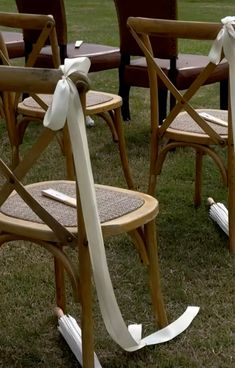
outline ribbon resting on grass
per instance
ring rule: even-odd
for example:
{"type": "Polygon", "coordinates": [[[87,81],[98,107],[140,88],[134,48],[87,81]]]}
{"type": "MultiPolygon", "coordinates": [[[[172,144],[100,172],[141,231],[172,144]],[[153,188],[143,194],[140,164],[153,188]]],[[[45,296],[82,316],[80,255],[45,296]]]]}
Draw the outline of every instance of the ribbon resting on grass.
{"type": "Polygon", "coordinates": [[[88,58],[79,58],[77,59],[65,59],[65,65],[61,67],[64,75],[57,85],[53,98],[52,104],[45,115],[44,121],[44,125],[54,130],[61,129],[66,121],[68,125],[75,165],[76,174],[79,178],[79,188],[90,255],[95,283],[101,311],[107,330],[114,341],[127,351],[135,351],[147,345],[159,344],[170,340],[186,329],[199,311],[199,307],[188,307],[182,316],[173,323],[149,336],[141,339],[141,325],[134,324],[127,327],[122,316],[114,294],[113,288],[108,269],[105,252],[101,227],[99,220],[94,184],[90,160],[85,126],[84,117],[80,100],[76,87],[68,76],[76,70],[87,73],[90,65],[88,58]]]}

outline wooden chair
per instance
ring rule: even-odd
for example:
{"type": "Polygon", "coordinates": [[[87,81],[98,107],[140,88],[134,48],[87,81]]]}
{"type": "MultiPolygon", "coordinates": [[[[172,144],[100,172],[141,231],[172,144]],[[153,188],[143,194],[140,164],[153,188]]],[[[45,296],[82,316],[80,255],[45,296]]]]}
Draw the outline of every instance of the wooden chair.
{"type": "MultiPolygon", "coordinates": [[[[78,193],[78,183],[69,181],[60,181],[40,182],[23,186],[22,180],[54,137],[55,132],[45,127],[39,138],[31,147],[17,167],[13,171],[0,159],[0,174],[7,179],[1,186],[0,195],[0,245],[10,241],[20,240],[34,242],[47,250],[54,256],[56,288],[56,304],[66,311],[66,301],[64,285],[64,271],[70,278],[76,299],[81,303],[82,316],[83,368],[94,367],[93,363],[92,296],[91,268],[89,254],[89,249],[87,245],[83,214],[78,193]],[[55,201],[41,195],[41,190],[49,187],[77,197],[77,208],[55,201]],[[78,257],[71,257],[66,251],[66,247],[73,247],[78,253],[78,257]]],[[[153,304],[154,315],[160,326],[165,326],[167,321],[161,293],[157,255],[155,219],[158,213],[158,203],[156,199],[146,194],[107,186],[99,185],[96,189],[96,196],[99,204],[102,232],[105,237],[122,233],[128,233],[136,244],[142,259],[147,266],[149,271],[150,290],[153,304]]],[[[0,66],[0,91],[26,91],[30,93],[52,93],[56,83],[62,74],[60,70],[49,70],[26,68],[0,66]]],[[[85,76],[75,73],[72,77],[78,89],[84,110],[85,108],[85,93],[88,88],[88,82],[85,76]]]]}
{"type": "MultiPolygon", "coordinates": [[[[51,96],[40,96],[35,94],[32,96],[25,98],[21,101],[20,96],[10,92],[4,92],[2,97],[4,114],[7,126],[9,138],[12,148],[12,163],[13,167],[17,165],[20,159],[19,150],[21,144],[27,127],[30,122],[37,120],[41,122],[44,116],[46,110],[51,100],[51,96]]],[[[113,140],[118,146],[124,174],[128,187],[133,189],[134,185],[128,162],[127,153],[122,125],[121,112],[122,99],[118,95],[102,92],[94,91],[90,91],[87,97],[87,103],[86,114],[100,116],[107,124],[111,131],[113,140]]],[[[12,13],[0,13],[0,25],[7,27],[18,27],[32,31],[36,29],[38,38],[27,59],[26,65],[31,67],[36,65],[40,54],[45,42],[49,39],[53,64],[53,67],[58,68],[61,63],[58,48],[54,19],[50,16],[12,13]],[[40,18],[40,24],[36,21],[40,18]]],[[[66,159],[67,173],[68,178],[73,178],[73,164],[70,147],[66,131],[61,135],[56,135],[66,159]]],[[[7,50],[7,46],[1,36],[0,38],[0,49],[1,50],[0,59],[5,64],[10,64],[9,56],[7,50]]]]}
{"type": "MultiPolygon", "coordinates": [[[[38,32],[38,38],[31,53],[28,58],[26,65],[31,68],[36,61],[39,54],[46,41],[50,41],[53,52],[53,61],[55,68],[60,62],[59,55],[58,53],[54,19],[50,16],[44,15],[28,15],[13,13],[6,13],[0,12],[0,25],[6,27],[11,28],[16,27],[14,28],[36,29],[38,32]]],[[[2,101],[2,114],[5,120],[11,147],[12,147],[12,167],[16,166],[19,161],[19,147],[23,139],[26,127],[21,127],[19,119],[19,115],[17,112],[17,105],[22,95],[9,92],[5,92],[3,91],[1,95],[2,101]]],[[[10,65],[9,57],[6,45],[1,34],[0,35],[0,56],[1,64],[10,65]]]]}
{"type": "MultiPolygon", "coordinates": [[[[158,0],[157,5],[155,0],[148,0],[144,2],[132,0],[127,1],[123,0],[114,0],[119,24],[121,61],[119,69],[119,93],[123,100],[122,112],[124,120],[130,120],[129,97],[130,87],[141,87],[148,88],[149,84],[146,63],[142,51],[132,36],[126,24],[129,16],[151,18],[171,19],[173,20],[177,19],[177,0],[158,0]]],[[[154,56],[165,73],[180,91],[186,89],[208,63],[208,56],[188,54],[183,54],[178,51],[177,38],[172,32],[171,37],[163,40],[160,35],[154,36],[152,45],[154,56]]],[[[204,84],[208,84],[220,82],[220,101],[222,109],[227,109],[227,95],[228,65],[226,61],[217,67],[210,77],[204,84]]],[[[160,121],[166,116],[167,108],[167,92],[165,86],[159,81],[159,92],[158,96],[159,100],[159,109],[160,121]]],[[[174,99],[171,95],[171,106],[175,103],[174,99]]]]}
{"type": "MultiPolygon", "coordinates": [[[[128,157],[125,140],[123,129],[123,123],[121,113],[122,100],[120,96],[109,93],[90,90],[86,96],[86,105],[85,114],[90,117],[97,116],[103,119],[110,129],[112,136],[113,142],[117,144],[124,176],[129,189],[134,189],[135,187],[128,161],[128,157]]],[[[29,122],[38,120],[40,123],[43,119],[46,111],[52,100],[52,95],[46,95],[38,94],[39,100],[32,97],[25,98],[23,101],[18,104],[17,111],[21,117],[20,122],[23,126],[28,124],[29,122]]],[[[70,150],[65,148],[62,140],[62,147],[65,154],[67,170],[67,176],[69,179],[73,178],[73,172],[74,174],[72,159],[70,150]]]]}
{"type": "Polygon", "coordinates": [[[231,133],[232,129],[231,124],[231,117],[226,110],[204,109],[197,109],[193,108],[191,99],[214,71],[217,66],[210,61],[194,81],[184,94],[181,94],[165,74],[153,56],[151,46],[150,35],[160,35],[167,38],[172,36],[172,34],[179,38],[194,40],[214,40],[223,26],[219,23],[193,22],[152,19],[133,17],[128,18],[128,25],[132,33],[145,55],[148,67],[150,89],[151,111],[151,149],[149,183],[148,192],[154,195],[157,175],[161,172],[162,166],[168,152],[177,147],[183,147],[188,146],[195,149],[196,155],[195,196],[194,198],[195,206],[199,205],[201,201],[202,158],[206,153],[211,157],[219,168],[225,185],[228,185],[229,215],[229,228],[230,234],[229,241],[231,253],[235,251],[235,244],[234,225],[235,217],[234,194],[235,190],[234,185],[234,153],[231,133]],[[157,82],[158,77],[176,99],[176,104],[169,113],[164,121],[159,122],[158,115],[157,95],[158,91],[157,82]],[[215,145],[222,147],[228,146],[228,166],[224,161],[220,150],[215,150],[215,145]]]}
{"type": "MultiPolygon", "coordinates": [[[[75,41],[72,43],[68,43],[67,36],[67,26],[65,5],[63,0],[49,0],[51,1],[43,0],[40,1],[34,0],[29,1],[25,0],[16,0],[16,3],[19,13],[44,14],[52,14],[56,22],[56,29],[62,64],[66,57],[71,58],[83,56],[89,57],[91,64],[90,72],[92,72],[105,70],[119,67],[120,59],[120,53],[119,48],[106,45],[83,42],[79,48],[75,48],[75,41]]],[[[37,65],[41,67],[52,67],[51,58],[51,49],[47,46],[41,53],[40,58],[37,62],[37,65]]],[[[24,30],[23,35],[24,33],[25,49],[27,55],[29,53],[36,38],[38,33],[34,33],[24,30]]]]}

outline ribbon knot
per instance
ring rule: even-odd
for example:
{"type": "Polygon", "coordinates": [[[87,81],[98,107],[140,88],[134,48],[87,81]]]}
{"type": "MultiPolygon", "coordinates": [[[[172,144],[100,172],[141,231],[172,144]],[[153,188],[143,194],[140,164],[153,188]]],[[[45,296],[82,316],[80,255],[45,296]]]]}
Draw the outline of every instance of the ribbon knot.
{"type": "Polygon", "coordinates": [[[60,66],[60,68],[63,73],[61,80],[58,81],[53,97],[52,102],[45,114],[43,124],[47,127],[53,130],[59,130],[63,128],[67,119],[69,113],[73,111],[77,111],[80,107],[80,101],[78,93],[76,87],[72,81],[69,76],[76,71],[83,72],[87,74],[90,66],[90,60],[85,57],[80,57],[82,58],[65,59],[65,64],[60,66]]]}

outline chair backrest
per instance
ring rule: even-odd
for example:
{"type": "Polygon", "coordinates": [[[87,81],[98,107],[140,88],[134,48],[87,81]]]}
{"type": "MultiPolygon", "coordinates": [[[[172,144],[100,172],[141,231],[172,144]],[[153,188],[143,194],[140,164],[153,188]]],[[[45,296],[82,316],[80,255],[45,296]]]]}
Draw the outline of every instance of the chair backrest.
{"type": "MultiPolygon", "coordinates": [[[[35,64],[42,48],[44,47],[48,39],[51,45],[54,65],[57,69],[60,64],[60,59],[55,28],[55,22],[52,16],[44,15],[19,14],[17,13],[6,13],[0,12],[0,26],[11,28],[16,28],[29,30],[36,30],[38,34],[38,37],[33,46],[32,50],[27,59],[26,66],[31,67],[35,64]]],[[[1,92],[2,104],[2,112],[4,116],[10,142],[13,148],[14,147],[18,146],[20,142],[20,133],[17,121],[16,110],[17,104],[20,98],[20,94],[15,94],[14,92],[4,91],[1,92]]],[[[0,64],[10,65],[7,49],[2,36],[0,38],[0,64]]],[[[13,159],[13,162],[18,160],[18,156],[13,159]]]]}
{"type": "MultiPolygon", "coordinates": [[[[48,128],[44,128],[37,139],[31,146],[25,154],[24,157],[13,171],[5,164],[4,160],[0,156],[0,174],[6,179],[5,183],[1,185],[0,192],[0,206],[4,203],[14,189],[28,205],[58,236],[61,241],[68,241],[68,236],[73,239],[72,235],[40,205],[24,187],[22,180],[33,166],[45,150],[55,136],[56,132],[48,128]]],[[[42,93],[53,93],[58,82],[62,76],[62,71],[59,69],[52,70],[36,69],[25,67],[0,66],[0,89],[1,93],[9,93],[13,91],[19,92],[42,93]]],[[[83,111],[85,111],[85,94],[89,88],[89,81],[84,73],[75,72],[71,77],[79,93],[83,111]]]]}
{"type": "MultiPolygon", "coordinates": [[[[60,47],[61,58],[62,63],[67,54],[67,25],[65,7],[63,0],[39,0],[41,1],[35,0],[16,0],[17,10],[18,8],[19,13],[39,14],[52,15],[55,20],[56,24],[56,30],[59,47],[60,47]]],[[[26,50],[30,52],[32,45],[38,37],[38,33],[35,31],[33,32],[25,29],[23,32],[26,50]]]]}
{"type": "Polygon", "coordinates": [[[36,60],[39,55],[41,50],[45,45],[46,43],[50,43],[52,48],[53,62],[54,66],[57,67],[60,65],[60,59],[58,51],[58,42],[56,33],[55,28],[55,21],[52,15],[47,15],[22,14],[14,13],[10,13],[0,12],[0,26],[11,28],[17,28],[27,32],[32,33],[36,31],[38,37],[34,40],[30,55],[28,55],[26,66],[34,66],[36,60]]]}
{"type": "MultiPolygon", "coordinates": [[[[143,53],[131,34],[127,26],[127,20],[129,16],[136,17],[155,18],[166,19],[170,19],[174,20],[177,19],[177,0],[148,0],[144,1],[128,0],[114,0],[119,24],[120,48],[121,53],[133,56],[139,56],[143,53]]],[[[154,36],[154,42],[152,42],[153,51],[155,56],[156,57],[171,59],[177,55],[177,41],[173,34],[172,34],[170,38],[163,40],[160,35],[154,36]]]]}
{"type": "Polygon", "coordinates": [[[206,40],[214,40],[222,27],[222,23],[216,23],[177,21],[134,17],[130,17],[127,22],[133,36],[145,55],[148,67],[151,105],[151,121],[153,130],[159,129],[158,134],[163,135],[179,113],[184,109],[202,129],[207,134],[213,139],[215,143],[225,144],[223,140],[215,131],[193,108],[190,103],[191,99],[205,82],[217,66],[213,63],[208,61],[207,65],[193,82],[187,91],[181,94],[162,70],[153,54],[151,44],[151,36],[156,35],[161,35],[166,39],[174,35],[177,39],[206,40]],[[170,111],[168,115],[159,128],[157,96],[158,92],[157,84],[160,79],[176,100],[176,105],[170,111]]]}

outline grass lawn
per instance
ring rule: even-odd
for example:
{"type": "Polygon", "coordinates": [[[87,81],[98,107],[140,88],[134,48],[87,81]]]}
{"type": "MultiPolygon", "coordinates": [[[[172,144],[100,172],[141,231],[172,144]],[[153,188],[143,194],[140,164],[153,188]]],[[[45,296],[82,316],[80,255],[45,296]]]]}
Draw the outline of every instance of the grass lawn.
{"type": "MultiPolygon", "coordinates": [[[[105,329],[94,292],[95,348],[103,368],[231,368],[235,366],[235,304],[234,257],[228,252],[226,235],[208,218],[207,197],[211,196],[227,204],[227,192],[223,185],[217,169],[209,158],[205,158],[203,172],[203,204],[196,211],[193,205],[194,165],[194,153],[189,150],[179,150],[169,155],[158,182],[157,195],[160,205],[160,211],[157,222],[163,291],[170,321],[174,320],[190,305],[198,305],[201,309],[193,324],[175,340],[158,346],[145,348],[135,353],[126,353],[112,341],[105,329]]],[[[71,368],[79,366],[71,352],[57,330],[53,309],[55,305],[54,295],[53,258],[35,245],[18,242],[8,244],[1,248],[0,263],[0,367],[12,368],[43,367],[71,368]]],[[[148,291],[146,284],[146,272],[138,260],[135,250],[127,237],[121,236],[107,241],[106,246],[108,260],[117,298],[127,323],[136,322],[143,323],[144,334],[153,332],[154,328],[148,291]]],[[[65,0],[70,40],[82,39],[87,41],[118,45],[118,31],[113,0],[65,0]]],[[[132,88],[130,102],[132,121],[124,126],[129,158],[134,178],[140,189],[146,191],[148,173],[149,133],[149,103],[148,90],[132,88]]],[[[97,118],[94,127],[87,130],[95,181],[99,183],[126,186],[121,169],[116,145],[112,141],[110,132],[102,121],[97,118]]],[[[201,1],[179,0],[179,18],[188,19],[218,21],[225,16],[235,14],[235,3],[230,0],[213,0],[201,1]]],[[[64,163],[58,146],[55,142],[46,153],[37,168],[27,177],[27,181],[64,177],[64,163]]],[[[118,78],[117,69],[90,75],[92,88],[116,93],[118,89],[118,78]]],[[[202,89],[195,102],[198,106],[218,107],[218,86],[213,85],[202,89]]],[[[68,311],[79,320],[79,306],[74,304],[69,285],[68,287],[68,311]]],[[[1,155],[8,157],[8,145],[5,127],[1,123],[1,155]]],[[[180,45],[183,51],[200,52],[202,47],[200,43],[195,44],[184,42],[180,45]]],[[[27,146],[40,127],[32,125],[27,134],[23,149],[27,146]]],[[[1,11],[15,11],[14,1],[1,0],[1,11]]]]}

